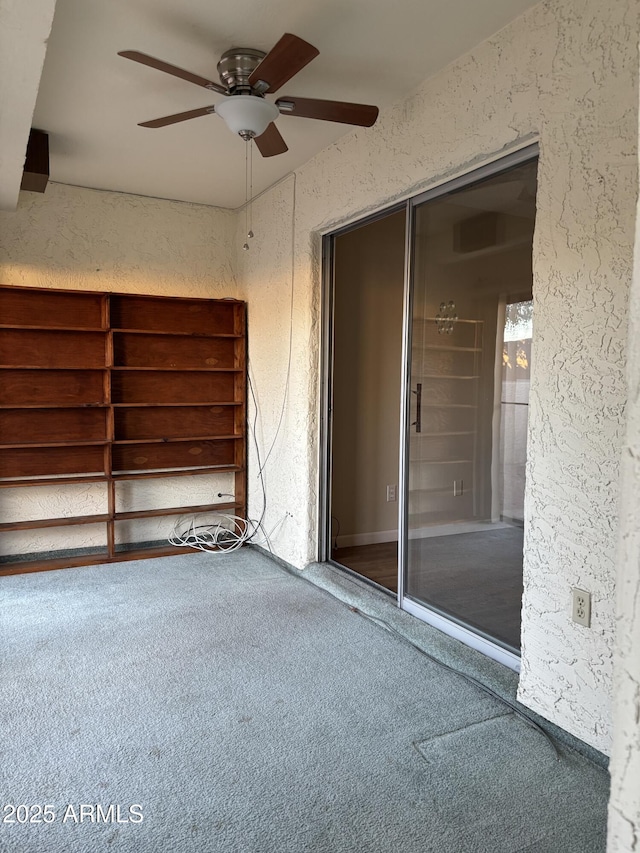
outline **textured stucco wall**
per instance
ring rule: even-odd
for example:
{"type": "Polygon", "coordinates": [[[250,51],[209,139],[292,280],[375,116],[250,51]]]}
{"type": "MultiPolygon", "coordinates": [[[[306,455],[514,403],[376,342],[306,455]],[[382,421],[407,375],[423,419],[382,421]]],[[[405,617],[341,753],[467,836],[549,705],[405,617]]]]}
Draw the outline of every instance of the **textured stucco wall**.
{"type": "Polygon", "coordinates": [[[204,206],[49,183],[44,194],[21,192],[17,212],[0,214],[0,284],[144,293],[169,296],[216,297],[235,296],[235,278],[233,270],[233,238],[235,219],[233,212],[204,206]]]}
{"type": "Polygon", "coordinates": [[[614,669],[614,737],[610,769],[612,778],[609,811],[608,853],[623,853],[640,850],[640,216],[636,221],[636,250],[629,315],[629,342],[627,372],[629,386],[627,431],[622,454],[622,468],[620,528],[618,555],[616,637],[616,659],[614,669]]]}
{"type": "MultiPolygon", "coordinates": [[[[237,296],[234,266],[235,213],[214,208],[111,192],[104,192],[50,183],[44,194],[21,192],[17,212],[0,212],[0,284],[210,298],[237,296]]],[[[105,512],[106,495],[103,483],[85,486],[41,487],[4,490],[0,496],[0,513],[4,521],[84,515],[105,512]]],[[[234,485],[227,475],[119,483],[118,510],[215,502],[215,493],[232,491],[234,485]]],[[[5,533],[0,542],[0,554],[32,553],[104,544],[104,524],[5,533]]],[[[161,539],[171,532],[175,518],[162,518],[118,525],[118,538],[161,539]]]]}
{"type": "Polygon", "coordinates": [[[315,467],[309,468],[309,452],[315,446],[316,412],[310,413],[309,398],[316,399],[317,366],[308,353],[317,352],[307,320],[308,291],[300,285],[301,270],[306,274],[307,254],[292,253],[295,236],[295,178],[293,174],[253,203],[254,234],[249,251],[242,251],[246,230],[244,212],[238,214],[236,239],[239,297],[248,301],[249,374],[254,394],[249,394],[249,423],[252,430],[255,422],[255,441],[249,440],[248,484],[250,517],[257,519],[263,517],[264,502],[259,473],[261,469],[268,496],[264,519],[265,530],[271,533],[276,552],[296,566],[307,564],[309,550],[308,531],[315,529],[315,467]],[[255,442],[259,449],[259,460],[256,455],[255,442]],[[275,230],[268,223],[277,223],[275,230]]]}
{"type": "Polygon", "coordinates": [[[533,365],[523,637],[522,701],[604,752],[610,750],[610,710],[619,458],[624,424],[626,314],[632,255],[637,168],[637,4],[621,0],[552,0],[541,4],[429,80],[404,101],[383,111],[375,128],[354,131],[310,161],[295,176],[259,199],[254,210],[255,245],[238,259],[242,273],[241,294],[250,301],[250,351],[261,401],[260,430],[268,443],[276,428],[285,385],[292,244],[294,258],[293,351],[290,387],[280,433],[267,469],[270,487],[266,526],[287,519],[272,539],[278,555],[301,567],[316,556],[317,516],[320,317],[320,234],[461,172],[537,136],[541,142],[538,212],[534,249],[536,337],[533,365]],[[593,594],[593,624],[590,631],[570,622],[570,588],[577,584],[593,594]]]}

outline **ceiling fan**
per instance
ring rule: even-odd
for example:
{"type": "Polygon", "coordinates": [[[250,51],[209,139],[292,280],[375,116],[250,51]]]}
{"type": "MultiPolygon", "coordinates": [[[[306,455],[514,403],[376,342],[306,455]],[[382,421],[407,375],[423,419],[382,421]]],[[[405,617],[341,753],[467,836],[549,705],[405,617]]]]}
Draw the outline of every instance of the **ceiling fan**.
{"type": "Polygon", "coordinates": [[[285,153],[288,148],[274,121],[281,113],[295,116],[369,127],[375,123],[379,109],[374,106],[336,101],[294,97],[280,97],[274,103],[265,99],[264,95],[274,93],[320,53],[315,47],[293,34],[286,33],[268,53],[250,48],[232,48],[223,54],[217,66],[221,83],[217,83],[140,52],[128,50],[119,52],[119,55],[180,78],[225,96],[221,103],[139,123],[144,127],[157,128],[213,113],[220,115],[232,131],[239,134],[245,141],[254,140],[263,158],[285,153]]]}

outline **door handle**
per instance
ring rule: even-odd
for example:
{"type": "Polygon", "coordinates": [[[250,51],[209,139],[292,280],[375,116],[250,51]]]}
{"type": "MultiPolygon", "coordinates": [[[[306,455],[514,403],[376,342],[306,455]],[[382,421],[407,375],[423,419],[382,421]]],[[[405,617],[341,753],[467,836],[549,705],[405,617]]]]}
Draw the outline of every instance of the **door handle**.
{"type": "Polygon", "coordinates": [[[417,383],[416,390],[412,390],[412,393],[416,394],[416,420],[411,424],[416,427],[416,433],[421,433],[421,411],[422,389],[422,383],[417,383]]]}

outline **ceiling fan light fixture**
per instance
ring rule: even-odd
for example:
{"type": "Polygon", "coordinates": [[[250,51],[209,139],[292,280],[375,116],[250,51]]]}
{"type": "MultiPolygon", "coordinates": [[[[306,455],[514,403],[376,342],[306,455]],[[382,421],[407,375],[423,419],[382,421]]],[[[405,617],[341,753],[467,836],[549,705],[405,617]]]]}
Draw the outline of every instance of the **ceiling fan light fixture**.
{"type": "Polygon", "coordinates": [[[232,132],[239,134],[245,140],[261,136],[266,130],[270,123],[279,116],[279,108],[274,104],[254,95],[230,95],[215,107],[215,111],[225,122],[232,132]]]}

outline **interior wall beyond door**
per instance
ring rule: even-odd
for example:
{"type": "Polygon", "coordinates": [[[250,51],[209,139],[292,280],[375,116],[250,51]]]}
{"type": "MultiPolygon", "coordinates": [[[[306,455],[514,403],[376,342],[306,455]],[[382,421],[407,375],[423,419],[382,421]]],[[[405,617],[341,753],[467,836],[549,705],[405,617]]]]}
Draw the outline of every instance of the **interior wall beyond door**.
{"type": "Polygon", "coordinates": [[[401,210],[335,238],[333,399],[332,436],[332,488],[331,492],[332,542],[344,547],[397,540],[398,502],[387,500],[387,485],[398,487],[403,296],[404,288],[405,212],[401,210]]]}

